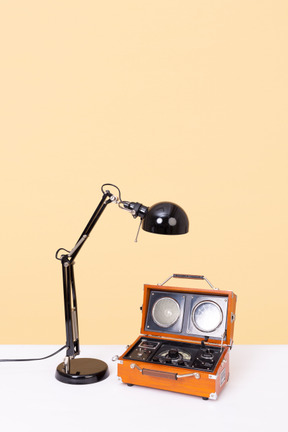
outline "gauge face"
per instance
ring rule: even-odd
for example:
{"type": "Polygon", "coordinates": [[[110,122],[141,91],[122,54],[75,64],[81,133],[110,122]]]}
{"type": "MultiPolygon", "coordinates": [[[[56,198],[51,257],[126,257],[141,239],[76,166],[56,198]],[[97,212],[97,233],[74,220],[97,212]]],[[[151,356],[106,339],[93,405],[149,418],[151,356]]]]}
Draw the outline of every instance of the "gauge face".
{"type": "MultiPolygon", "coordinates": [[[[191,354],[180,349],[181,350],[177,350],[178,354],[179,355],[175,358],[179,359],[180,358],[187,361],[191,360],[191,354]]],[[[170,357],[170,350],[167,349],[167,350],[162,351],[159,355],[161,358],[170,357]]]]}
{"type": "Polygon", "coordinates": [[[152,317],[154,322],[160,327],[167,328],[173,325],[178,319],[180,315],[180,307],[177,301],[169,297],[162,297],[156,301],[152,309],[152,317]]]}
{"type": "Polygon", "coordinates": [[[211,332],[215,330],[219,327],[223,320],[223,314],[221,309],[219,305],[212,301],[202,301],[196,305],[192,312],[192,321],[195,326],[199,331],[204,332],[211,332]]]}

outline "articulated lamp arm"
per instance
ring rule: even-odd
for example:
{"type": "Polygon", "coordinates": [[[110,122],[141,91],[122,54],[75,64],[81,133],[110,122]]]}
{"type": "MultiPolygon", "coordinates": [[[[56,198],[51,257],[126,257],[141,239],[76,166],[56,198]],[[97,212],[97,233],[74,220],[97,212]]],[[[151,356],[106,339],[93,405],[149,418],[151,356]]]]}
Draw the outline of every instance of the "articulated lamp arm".
{"type": "Polygon", "coordinates": [[[68,363],[68,359],[73,358],[80,353],[78,320],[77,307],[77,302],[75,282],[74,271],[73,267],[75,262],[75,259],[86,240],[108,204],[116,201],[116,197],[112,195],[109,191],[105,191],[101,200],[85,228],[74,247],[68,254],[62,254],[59,258],[60,248],[56,253],[56,258],[60,260],[62,265],[63,292],[64,296],[65,321],[66,333],[66,345],[67,349],[66,354],[67,363],[68,363]]]}

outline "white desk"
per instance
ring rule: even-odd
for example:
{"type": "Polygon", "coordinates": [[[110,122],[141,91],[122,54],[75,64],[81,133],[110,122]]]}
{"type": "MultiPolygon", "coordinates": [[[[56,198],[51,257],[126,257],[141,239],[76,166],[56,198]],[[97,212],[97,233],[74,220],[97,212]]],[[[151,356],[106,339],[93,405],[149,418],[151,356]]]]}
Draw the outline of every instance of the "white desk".
{"type": "MultiPolygon", "coordinates": [[[[113,355],[123,353],[125,346],[82,346],[81,356],[100,358],[108,363],[110,375],[107,379],[99,383],[82,386],[62,384],[54,378],[56,366],[63,360],[65,350],[48,360],[23,363],[0,363],[1,386],[0,391],[0,427],[3,432],[18,431],[75,431],[84,432],[92,430],[99,431],[141,431],[178,432],[182,430],[197,431],[231,431],[235,432],[287,430],[288,399],[287,395],[288,383],[288,345],[268,346],[234,346],[231,352],[230,380],[216,401],[205,401],[197,397],[141,387],[124,385],[117,379],[117,364],[111,361],[113,355]]],[[[0,358],[38,357],[47,355],[57,350],[58,346],[23,346],[1,345],[0,350],[0,358]]]]}

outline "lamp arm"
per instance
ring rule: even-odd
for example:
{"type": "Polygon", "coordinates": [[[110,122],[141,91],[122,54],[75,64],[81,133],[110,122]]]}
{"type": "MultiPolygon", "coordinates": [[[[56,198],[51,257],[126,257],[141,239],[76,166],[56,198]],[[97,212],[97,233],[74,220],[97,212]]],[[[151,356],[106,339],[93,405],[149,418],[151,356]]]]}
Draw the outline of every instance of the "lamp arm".
{"type": "Polygon", "coordinates": [[[63,289],[64,299],[65,319],[66,341],[66,345],[67,349],[66,353],[66,357],[70,358],[71,357],[73,358],[80,353],[79,342],[78,325],[77,308],[77,304],[75,282],[73,267],[73,263],[71,264],[67,255],[61,257],[62,269],[63,289]]]}
{"type": "Polygon", "coordinates": [[[83,245],[87,239],[92,230],[102,214],[108,204],[116,200],[116,198],[108,191],[106,191],[103,195],[103,196],[96,209],[90,219],[74,247],[70,252],[69,255],[71,262],[73,262],[78,254],[83,245]]]}
{"type": "Polygon", "coordinates": [[[75,262],[75,259],[88,237],[97,222],[108,204],[116,200],[116,198],[108,191],[106,191],[89,221],[74,247],[71,251],[60,258],[62,266],[63,291],[64,297],[65,320],[66,336],[66,342],[67,352],[66,350],[67,369],[69,365],[69,359],[74,357],[80,353],[77,306],[77,302],[75,280],[73,267],[75,262]]]}

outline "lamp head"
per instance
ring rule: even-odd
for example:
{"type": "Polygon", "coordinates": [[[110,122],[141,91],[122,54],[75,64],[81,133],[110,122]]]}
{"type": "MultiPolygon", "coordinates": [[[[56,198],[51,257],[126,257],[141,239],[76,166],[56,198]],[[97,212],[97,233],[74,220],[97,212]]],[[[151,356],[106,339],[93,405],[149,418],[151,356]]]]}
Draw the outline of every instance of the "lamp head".
{"type": "Polygon", "coordinates": [[[171,202],[160,202],[148,208],[139,203],[129,202],[124,202],[124,207],[131,212],[134,218],[139,217],[142,219],[142,229],[148,232],[167,235],[178,235],[187,233],[189,229],[189,220],[184,210],[179,206],[171,202]]]}
{"type": "Polygon", "coordinates": [[[143,230],[153,233],[168,235],[175,235],[184,234],[188,232],[189,228],[189,221],[187,216],[184,210],[179,206],[171,202],[160,202],[148,208],[148,210],[144,218],[142,225],[143,230]]]}
{"type": "Polygon", "coordinates": [[[134,218],[140,217],[141,221],[135,241],[137,241],[139,230],[142,224],[142,229],[148,232],[167,235],[178,235],[187,233],[189,229],[189,221],[186,212],[177,204],[170,202],[160,202],[150,207],[147,207],[138,202],[122,201],[120,189],[116,186],[110,183],[105,183],[101,188],[102,192],[108,194],[109,200],[118,203],[119,208],[129,211],[134,218]],[[114,186],[118,191],[119,196],[117,197],[113,196],[109,191],[104,191],[105,186],[114,186]]]}

